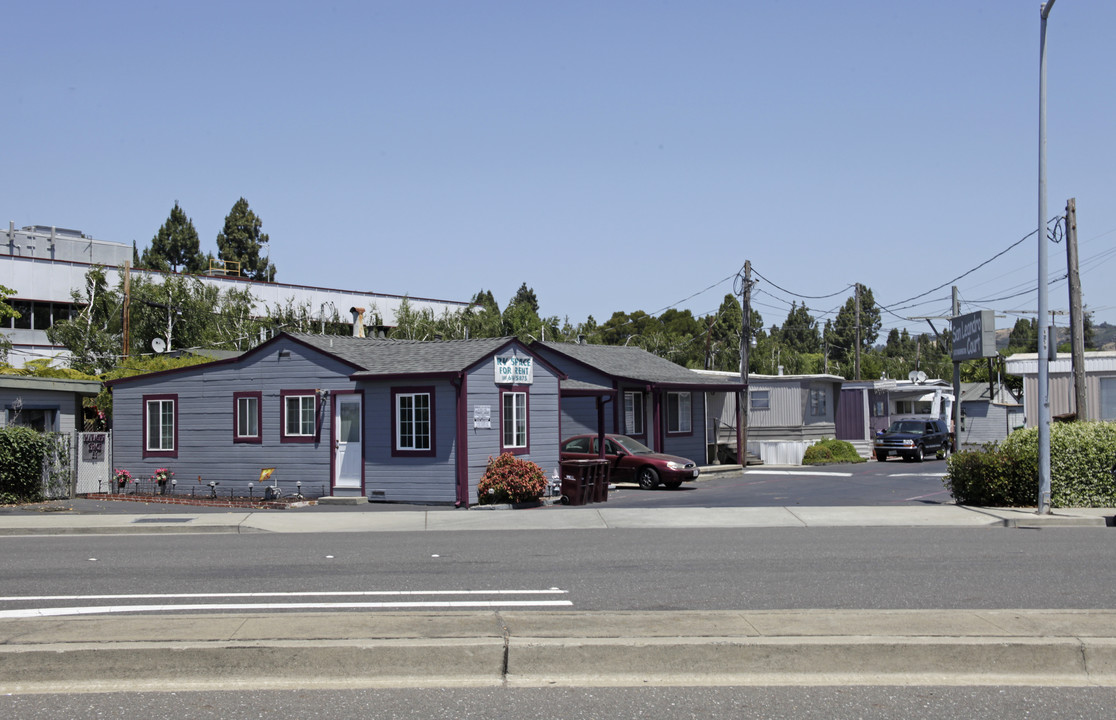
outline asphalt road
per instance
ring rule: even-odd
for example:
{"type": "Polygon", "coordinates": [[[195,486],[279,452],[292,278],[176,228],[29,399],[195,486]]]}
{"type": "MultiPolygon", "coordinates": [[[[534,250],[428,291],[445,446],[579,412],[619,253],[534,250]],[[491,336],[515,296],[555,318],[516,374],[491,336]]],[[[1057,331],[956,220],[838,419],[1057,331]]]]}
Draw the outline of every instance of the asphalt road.
{"type": "Polygon", "coordinates": [[[4,537],[0,573],[4,579],[0,612],[30,607],[99,606],[133,603],[167,606],[202,603],[217,606],[232,603],[321,603],[324,610],[340,602],[364,599],[358,593],[471,591],[496,595],[505,591],[562,591],[554,598],[569,602],[569,610],[634,610],[1042,608],[1116,608],[1116,531],[1103,527],[1023,529],[847,528],[644,529],[419,533],[381,533],[4,537]],[[243,593],[272,593],[268,598],[242,598],[243,593]],[[111,598],[119,595],[160,597],[111,598]]]}
{"type": "Polygon", "coordinates": [[[0,697],[0,715],[19,720],[170,718],[245,720],[263,717],[285,720],[328,718],[335,720],[463,718],[482,720],[533,720],[543,718],[643,718],[673,720],[725,718],[735,720],[893,720],[897,718],[919,718],[923,720],[969,720],[973,718],[1004,718],[1087,719],[1107,717],[1116,701],[1116,688],[938,687],[910,687],[749,687],[537,689],[462,689],[444,688],[328,691],[266,691],[138,693],[20,695],[0,697]]]}
{"type": "Polygon", "coordinates": [[[952,498],[942,484],[947,462],[943,460],[928,460],[918,464],[889,459],[885,462],[870,461],[865,463],[807,467],[750,467],[746,473],[709,474],[695,482],[687,483],[675,491],[662,488],[650,491],[641,490],[635,485],[622,484],[610,495],[609,504],[616,507],[739,507],[807,506],[869,506],[951,502],[952,498]]]}

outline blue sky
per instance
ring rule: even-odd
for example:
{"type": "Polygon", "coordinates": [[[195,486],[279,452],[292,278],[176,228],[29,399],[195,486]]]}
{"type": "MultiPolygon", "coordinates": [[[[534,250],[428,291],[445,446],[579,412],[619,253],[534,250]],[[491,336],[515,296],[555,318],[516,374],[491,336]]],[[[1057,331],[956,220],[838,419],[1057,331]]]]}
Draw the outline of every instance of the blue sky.
{"type": "MultiPolygon", "coordinates": [[[[866,284],[885,307],[884,326],[929,330],[922,317],[948,314],[950,281],[1004,250],[1037,227],[1037,161],[1039,8],[1038,0],[637,2],[383,1],[347,2],[57,2],[14,3],[3,11],[0,220],[78,229],[100,239],[147,245],[177,200],[196,225],[204,251],[216,251],[215,238],[234,202],[243,195],[263,221],[281,281],[457,300],[489,288],[503,307],[523,281],[536,290],[541,314],[602,322],[617,310],[715,312],[746,259],[761,276],[753,298],[767,325],[784,322],[791,301],[804,301],[821,321],[843,303],[853,282],[866,284]]],[[[1116,322],[1116,143],[1116,4],[1108,0],[1059,0],[1051,13],[1048,37],[1048,215],[1076,197],[1084,300],[1098,321],[1116,322]]],[[[1037,309],[1037,242],[1032,238],[958,281],[965,311],[992,308],[1000,328],[1037,309]]],[[[1065,274],[1065,245],[1048,245],[1051,277],[1065,274]]],[[[1050,285],[1050,308],[1068,308],[1066,283],[1050,285]]]]}

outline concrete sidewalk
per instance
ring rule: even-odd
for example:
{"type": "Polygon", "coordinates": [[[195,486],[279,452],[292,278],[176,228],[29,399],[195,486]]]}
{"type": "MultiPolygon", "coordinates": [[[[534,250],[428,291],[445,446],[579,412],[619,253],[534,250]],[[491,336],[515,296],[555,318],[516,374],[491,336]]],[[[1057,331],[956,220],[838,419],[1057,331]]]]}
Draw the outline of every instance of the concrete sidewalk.
{"type": "Polygon", "coordinates": [[[656,528],[967,527],[1105,527],[1116,514],[1115,509],[1060,509],[1048,515],[1037,515],[1033,509],[969,507],[954,505],[835,507],[656,508],[652,509],[614,508],[603,504],[578,507],[555,506],[505,512],[440,509],[406,509],[315,512],[310,508],[275,511],[230,510],[225,512],[202,511],[179,505],[171,511],[103,514],[80,512],[56,512],[0,514],[0,535],[124,534],[139,533],[293,533],[506,530],[538,530],[656,528]]]}
{"type": "Polygon", "coordinates": [[[0,620],[0,693],[229,689],[492,686],[510,687],[692,685],[835,685],[850,684],[1116,686],[1116,611],[1002,610],[903,611],[798,610],[645,613],[527,612],[472,611],[449,614],[374,613],[112,616],[0,620]]]}

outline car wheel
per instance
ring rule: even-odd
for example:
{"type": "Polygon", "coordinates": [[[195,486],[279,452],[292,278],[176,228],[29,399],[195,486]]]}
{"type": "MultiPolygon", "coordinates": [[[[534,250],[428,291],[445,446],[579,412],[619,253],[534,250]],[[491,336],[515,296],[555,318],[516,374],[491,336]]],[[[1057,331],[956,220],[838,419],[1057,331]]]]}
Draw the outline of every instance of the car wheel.
{"type": "Polygon", "coordinates": [[[919,462],[923,462],[925,454],[925,450],[922,445],[918,445],[915,451],[914,457],[914,461],[919,462]]]}
{"type": "Polygon", "coordinates": [[[674,490],[678,489],[682,485],[682,481],[673,481],[665,483],[665,487],[669,489],[674,490]]]}
{"type": "Polygon", "coordinates": [[[659,476],[656,470],[649,466],[645,466],[638,471],[637,480],[638,484],[642,489],[649,490],[656,488],[659,483],[659,476]]]}
{"type": "Polygon", "coordinates": [[[951,453],[951,448],[949,442],[943,444],[938,453],[937,456],[940,459],[948,459],[951,453]]]}
{"type": "Polygon", "coordinates": [[[881,462],[887,461],[888,456],[888,451],[876,451],[876,459],[881,462]]]}

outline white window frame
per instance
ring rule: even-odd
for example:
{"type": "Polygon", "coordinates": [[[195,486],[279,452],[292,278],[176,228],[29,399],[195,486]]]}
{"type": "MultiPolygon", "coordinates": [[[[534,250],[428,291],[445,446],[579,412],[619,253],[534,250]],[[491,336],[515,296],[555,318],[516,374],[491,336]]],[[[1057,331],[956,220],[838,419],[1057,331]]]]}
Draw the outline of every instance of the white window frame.
{"type": "Polygon", "coordinates": [[[692,394],[688,391],[667,391],[667,434],[687,434],[692,433],[692,394]],[[678,399],[674,402],[670,401],[673,395],[678,399]]]}
{"type": "Polygon", "coordinates": [[[317,403],[317,398],[314,394],[291,395],[284,396],[285,411],[284,420],[284,435],[289,438],[315,437],[315,426],[317,403]],[[297,418],[296,431],[292,432],[292,422],[293,418],[297,418]],[[291,404],[295,405],[293,414],[291,404]]]}
{"type": "Polygon", "coordinates": [[[519,390],[508,390],[501,393],[501,447],[505,450],[525,450],[528,446],[528,392],[519,390]]]}
{"type": "Polygon", "coordinates": [[[766,410],[770,409],[770,390],[755,390],[749,392],[749,410],[766,410]]]}
{"type": "Polygon", "coordinates": [[[175,451],[175,418],[176,400],[171,398],[146,399],[145,406],[145,422],[147,426],[147,438],[145,451],[153,453],[171,453],[175,451]],[[153,419],[152,413],[153,408],[157,413],[153,419]],[[154,419],[155,425],[151,425],[154,419]]]}
{"type": "Polygon", "coordinates": [[[624,391],[624,412],[625,434],[637,437],[644,436],[646,432],[644,424],[645,420],[644,397],[642,392],[624,391]]]}
{"type": "Polygon", "coordinates": [[[235,440],[256,440],[260,438],[260,396],[256,394],[245,394],[236,396],[236,425],[235,440]]]}
{"type": "Polygon", "coordinates": [[[432,395],[428,392],[400,392],[395,395],[396,441],[396,450],[401,451],[427,452],[432,449],[433,434],[432,395]],[[425,408],[419,408],[415,402],[419,398],[425,398],[425,408]],[[425,418],[419,418],[418,413],[424,411],[425,418]],[[409,407],[403,408],[405,399],[409,403],[409,407]],[[425,432],[421,431],[425,425],[425,432]]]}

